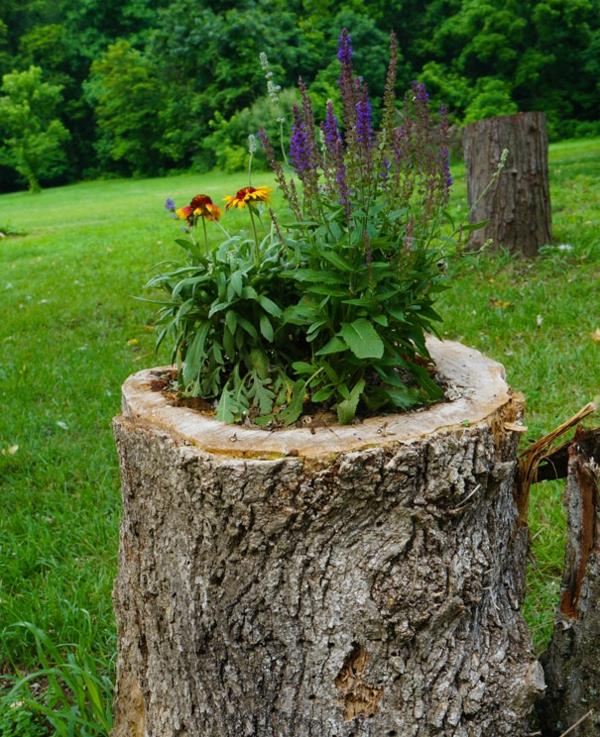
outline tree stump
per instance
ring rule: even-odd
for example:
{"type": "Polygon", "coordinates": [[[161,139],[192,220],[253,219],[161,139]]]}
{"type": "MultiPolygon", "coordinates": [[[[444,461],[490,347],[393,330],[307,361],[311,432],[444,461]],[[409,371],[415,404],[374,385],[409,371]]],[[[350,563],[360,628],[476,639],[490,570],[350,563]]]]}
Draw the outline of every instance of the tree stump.
{"type": "Polygon", "coordinates": [[[119,571],[114,598],[118,630],[118,671],[114,737],[428,737],[443,735],[458,737],[524,736],[534,697],[543,689],[543,681],[521,613],[528,532],[519,524],[513,494],[521,400],[507,389],[502,366],[459,344],[429,340],[437,368],[460,398],[415,412],[369,419],[358,425],[268,430],[226,425],[190,408],[173,406],[159,388],[164,369],[142,371],[125,381],[122,414],[114,423],[122,470],[123,504],[119,571]]]}
{"type": "MultiPolygon", "coordinates": [[[[598,656],[598,643],[600,639],[600,614],[597,607],[600,595],[600,431],[578,431],[568,447],[567,487],[565,500],[568,522],[568,533],[559,610],[551,643],[543,658],[544,669],[548,683],[548,690],[538,709],[541,724],[547,737],[556,737],[578,722],[576,737],[596,737],[600,732],[600,660],[598,656]]],[[[556,453],[559,464],[563,458],[556,453]]]]}
{"type": "Polygon", "coordinates": [[[540,246],[551,243],[551,212],[548,173],[548,140],[544,113],[529,112],[486,119],[466,126],[463,135],[464,154],[471,223],[489,221],[485,227],[472,232],[469,243],[470,248],[478,248],[490,240],[495,247],[505,246],[512,252],[519,252],[527,256],[535,256],[540,246]],[[502,173],[494,180],[503,149],[508,149],[508,154],[502,173]]]}

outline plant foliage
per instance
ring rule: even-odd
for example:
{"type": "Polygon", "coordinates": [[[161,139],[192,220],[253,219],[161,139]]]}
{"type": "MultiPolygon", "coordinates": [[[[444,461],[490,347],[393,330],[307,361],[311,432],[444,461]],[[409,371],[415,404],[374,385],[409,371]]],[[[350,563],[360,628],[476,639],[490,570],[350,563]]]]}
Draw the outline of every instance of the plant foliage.
{"type": "Polygon", "coordinates": [[[313,407],[335,410],[340,423],[351,422],[359,413],[404,409],[440,398],[443,393],[434,381],[424,334],[440,319],[433,306],[436,295],[443,287],[439,241],[451,181],[448,165],[446,110],[441,109],[434,123],[425,86],[415,82],[398,110],[394,93],[397,59],[396,39],[392,34],[391,57],[384,94],[381,131],[373,130],[371,105],[365,81],[353,75],[351,39],[345,29],[338,40],[340,119],[329,101],[323,123],[317,128],[306,86],[300,84],[301,104],[294,106],[289,158],[295,171],[288,177],[264,129],[260,133],[263,149],[289,207],[289,221],[282,225],[272,210],[264,212],[269,196],[267,188],[245,187],[228,199],[227,208],[247,209],[252,235],[231,234],[214,251],[208,247],[207,225],[219,225],[220,211],[205,194],[175,212],[188,223],[189,237],[178,241],[188,254],[188,264],[154,278],[149,285],[165,289],[168,299],[161,305],[159,345],[168,334],[173,342],[173,357],[179,368],[177,383],[182,393],[215,401],[218,418],[231,423],[248,419],[261,424],[288,424],[313,407]],[[201,224],[205,240],[196,236],[201,224]]]}

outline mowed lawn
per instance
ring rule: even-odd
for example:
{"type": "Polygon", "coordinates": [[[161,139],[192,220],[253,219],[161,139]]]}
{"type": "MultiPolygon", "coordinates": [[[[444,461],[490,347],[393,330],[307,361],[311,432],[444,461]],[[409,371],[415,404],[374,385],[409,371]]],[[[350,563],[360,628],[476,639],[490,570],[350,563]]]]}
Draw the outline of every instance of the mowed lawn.
{"type": "MultiPolygon", "coordinates": [[[[93,634],[89,644],[108,666],[115,649],[111,594],[118,546],[119,484],[116,454],[111,434],[111,418],[119,412],[120,385],[131,372],[168,358],[153,356],[152,305],[136,300],[157,263],[181,255],[173,241],[180,227],[162,208],[167,195],[184,205],[194,193],[207,193],[218,201],[247,183],[245,175],[184,175],[152,180],[109,180],[47,190],[37,197],[22,193],[0,196],[0,228],[26,233],[0,239],[0,663],[4,671],[35,666],[36,655],[26,631],[12,626],[23,619],[35,623],[59,643],[78,641],[89,611],[93,634]]],[[[533,262],[502,255],[466,255],[451,265],[452,287],[441,299],[444,334],[479,348],[505,364],[511,385],[526,395],[528,438],[538,438],[599,393],[600,342],[592,336],[600,323],[600,140],[560,143],[551,147],[551,172],[555,243],[566,245],[547,249],[533,262]]],[[[559,483],[535,486],[532,499],[532,530],[536,560],[532,567],[527,612],[539,645],[546,638],[556,596],[561,563],[563,526],[559,483]]],[[[453,207],[465,213],[462,167],[457,167],[453,207]]],[[[231,225],[244,222],[244,212],[225,216],[231,225]]],[[[272,183],[271,176],[254,174],[254,184],[272,183]]]]}

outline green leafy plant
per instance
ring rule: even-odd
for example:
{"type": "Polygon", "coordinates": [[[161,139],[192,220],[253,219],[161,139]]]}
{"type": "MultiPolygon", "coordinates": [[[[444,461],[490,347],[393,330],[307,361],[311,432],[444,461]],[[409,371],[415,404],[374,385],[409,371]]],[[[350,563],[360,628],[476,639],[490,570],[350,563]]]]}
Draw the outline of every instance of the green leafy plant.
{"type": "Polygon", "coordinates": [[[294,106],[289,155],[293,170],[291,178],[276,157],[265,129],[258,131],[265,152],[290,211],[280,220],[268,206],[269,189],[246,186],[227,199],[227,209],[246,209],[250,232],[230,235],[220,223],[221,211],[207,195],[197,195],[188,206],[177,209],[170,199],[166,207],[187,222],[188,237],[177,241],[188,253],[188,264],[153,278],[148,285],[166,290],[168,298],[160,304],[158,344],[169,335],[178,369],[176,386],[183,395],[200,396],[215,403],[218,418],[228,422],[250,420],[260,424],[290,424],[305,411],[336,411],[338,422],[349,423],[359,414],[405,409],[442,398],[424,336],[441,318],[432,306],[445,281],[441,247],[450,178],[447,147],[448,127],[445,110],[432,114],[424,84],[414,82],[401,107],[397,106],[394,93],[397,58],[396,40],[392,35],[390,63],[384,97],[381,131],[374,132],[367,87],[352,71],[352,50],[348,33],[343,30],[339,43],[341,120],[328,101],[323,122],[317,128],[307,88],[300,82],[300,105],[294,106]],[[221,227],[226,238],[215,250],[208,247],[207,225],[221,227]]]}

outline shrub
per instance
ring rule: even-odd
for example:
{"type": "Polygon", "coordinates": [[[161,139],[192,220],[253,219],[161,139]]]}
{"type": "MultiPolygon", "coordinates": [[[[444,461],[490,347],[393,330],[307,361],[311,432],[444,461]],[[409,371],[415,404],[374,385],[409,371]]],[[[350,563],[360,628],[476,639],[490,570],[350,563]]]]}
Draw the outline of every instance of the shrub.
{"type": "Polygon", "coordinates": [[[165,289],[168,298],[161,302],[159,344],[169,335],[178,369],[176,385],[180,393],[216,402],[217,417],[228,422],[252,421],[262,425],[291,424],[305,411],[335,410],[339,421],[346,424],[360,414],[409,408],[441,397],[424,337],[440,318],[433,307],[436,294],[445,286],[440,259],[440,237],[451,179],[448,164],[448,123],[443,108],[434,122],[424,84],[415,82],[398,110],[394,96],[397,50],[394,36],[382,110],[382,127],[377,134],[372,127],[371,104],[365,82],[353,75],[350,37],[343,30],[339,43],[341,118],[337,118],[331,101],[319,130],[316,126],[307,89],[300,83],[301,103],[294,107],[289,155],[294,171],[291,178],[276,157],[267,132],[259,132],[265,153],[290,211],[280,220],[269,206],[268,188],[247,186],[228,198],[227,209],[238,208],[247,212],[250,231],[230,234],[220,225],[220,210],[207,195],[199,195],[175,213],[188,222],[188,237],[177,241],[188,253],[188,264],[153,278],[148,285],[165,289]],[[226,239],[215,249],[208,248],[208,227],[221,227],[226,239]]]}

